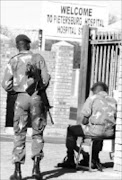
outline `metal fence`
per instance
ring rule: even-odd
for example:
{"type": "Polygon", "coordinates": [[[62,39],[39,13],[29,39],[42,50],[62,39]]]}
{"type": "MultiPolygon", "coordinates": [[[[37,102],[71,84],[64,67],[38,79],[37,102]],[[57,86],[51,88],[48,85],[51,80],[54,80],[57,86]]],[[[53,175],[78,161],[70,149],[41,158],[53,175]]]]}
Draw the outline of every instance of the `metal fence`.
{"type": "Polygon", "coordinates": [[[90,84],[90,88],[95,82],[100,81],[104,82],[108,85],[109,89],[109,93],[111,96],[114,89],[115,91],[117,84],[117,71],[119,64],[120,44],[122,44],[122,34],[118,33],[107,33],[99,32],[94,35],[96,36],[91,35],[90,37],[91,37],[89,49],[91,51],[91,55],[90,59],[91,61],[91,65],[90,84]]]}

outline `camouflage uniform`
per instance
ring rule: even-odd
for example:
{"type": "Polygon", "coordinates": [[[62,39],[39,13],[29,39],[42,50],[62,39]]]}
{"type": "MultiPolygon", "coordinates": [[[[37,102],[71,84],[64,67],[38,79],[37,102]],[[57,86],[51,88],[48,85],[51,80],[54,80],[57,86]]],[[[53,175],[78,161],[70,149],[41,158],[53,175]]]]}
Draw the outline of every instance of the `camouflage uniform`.
{"type": "MultiPolygon", "coordinates": [[[[17,99],[15,103],[14,118],[14,130],[15,136],[14,140],[13,159],[13,163],[20,162],[21,164],[25,162],[25,146],[27,127],[27,123],[28,115],[30,114],[31,119],[32,123],[32,131],[33,129],[32,136],[32,160],[36,156],[40,157],[40,160],[43,156],[43,147],[44,143],[43,136],[43,131],[46,125],[46,111],[41,100],[41,98],[37,93],[36,89],[35,87],[35,92],[31,95],[29,95],[26,91],[26,90],[30,85],[34,83],[34,79],[33,78],[29,78],[26,74],[26,68],[28,63],[32,64],[33,53],[30,51],[21,51],[21,52],[12,58],[10,60],[7,66],[2,84],[3,88],[8,92],[13,91],[13,90],[18,94],[17,99]]],[[[44,60],[40,54],[36,54],[38,57],[37,67],[42,70],[41,71],[41,75],[44,83],[47,84],[49,81],[50,77],[47,71],[47,68],[44,60]]]]}
{"type": "Polygon", "coordinates": [[[115,99],[109,96],[106,92],[102,91],[88,98],[87,99],[83,106],[81,113],[81,114],[87,118],[88,118],[88,125],[82,125],[83,130],[85,135],[102,136],[112,136],[114,132],[113,126],[115,125],[116,113],[116,109],[117,103],[115,99]]]}
{"type": "MultiPolygon", "coordinates": [[[[117,104],[115,99],[111,97],[104,91],[100,91],[100,92],[90,97],[88,97],[84,104],[82,109],[81,112],[81,117],[85,117],[87,122],[81,122],[81,123],[82,124],[78,125],[69,126],[67,130],[66,144],[68,157],[73,163],[74,154],[74,150],[78,151],[77,150],[77,143],[76,145],[77,139],[78,137],[82,137],[85,135],[90,135],[98,137],[99,136],[111,136],[114,134],[114,130],[116,111],[116,106],[117,104]]],[[[94,141],[93,146],[92,156],[95,161],[98,157],[98,153],[102,150],[103,142],[102,140],[94,141]]]]}

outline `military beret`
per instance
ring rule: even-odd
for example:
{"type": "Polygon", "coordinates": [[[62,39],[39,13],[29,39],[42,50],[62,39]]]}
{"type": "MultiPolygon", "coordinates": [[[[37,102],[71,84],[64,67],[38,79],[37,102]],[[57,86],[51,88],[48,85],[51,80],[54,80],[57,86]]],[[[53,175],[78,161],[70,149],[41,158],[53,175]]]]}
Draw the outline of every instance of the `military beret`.
{"type": "Polygon", "coordinates": [[[108,87],[105,83],[101,82],[96,82],[91,88],[92,92],[93,91],[95,90],[97,86],[101,86],[103,89],[103,90],[107,92],[108,91],[108,87]]]}
{"type": "Polygon", "coordinates": [[[16,39],[16,43],[20,41],[24,40],[30,43],[31,43],[31,42],[30,38],[23,34],[21,34],[17,36],[16,39]]]}

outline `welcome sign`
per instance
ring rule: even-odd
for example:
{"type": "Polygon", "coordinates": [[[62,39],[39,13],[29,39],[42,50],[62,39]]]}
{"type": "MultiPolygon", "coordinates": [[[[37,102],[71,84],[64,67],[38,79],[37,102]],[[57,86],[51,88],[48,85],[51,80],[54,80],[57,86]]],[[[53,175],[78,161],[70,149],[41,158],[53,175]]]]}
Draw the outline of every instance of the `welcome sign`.
{"type": "Polygon", "coordinates": [[[42,7],[41,14],[42,12],[41,21],[41,28],[44,30],[45,34],[45,35],[52,36],[68,37],[75,38],[81,38],[82,30],[82,26],[84,25],[88,25],[91,27],[100,28],[104,28],[108,23],[108,13],[106,8],[104,7],[106,6],[93,6],[77,4],[72,4],[53,2],[44,2],[42,7]]]}

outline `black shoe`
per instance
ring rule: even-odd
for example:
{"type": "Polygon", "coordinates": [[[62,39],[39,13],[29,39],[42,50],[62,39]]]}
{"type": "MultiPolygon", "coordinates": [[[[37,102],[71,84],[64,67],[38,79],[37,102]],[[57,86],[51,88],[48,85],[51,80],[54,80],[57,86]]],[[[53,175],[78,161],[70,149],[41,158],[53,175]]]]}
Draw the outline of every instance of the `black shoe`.
{"type": "Polygon", "coordinates": [[[14,174],[10,176],[10,180],[22,180],[21,171],[20,167],[20,163],[18,162],[16,163],[15,164],[15,169],[14,174]]]}
{"type": "Polygon", "coordinates": [[[87,160],[86,162],[83,158],[79,163],[78,165],[80,166],[84,166],[88,167],[89,165],[87,160]]]}
{"type": "Polygon", "coordinates": [[[71,160],[66,156],[63,161],[62,163],[58,163],[57,166],[58,167],[68,168],[72,169],[76,168],[76,165],[74,161],[75,160],[71,160]]]}
{"type": "Polygon", "coordinates": [[[34,159],[34,163],[32,173],[33,180],[42,180],[42,176],[40,170],[40,158],[39,157],[35,157],[34,159]]]}
{"type": "MultiPolygon", "coordinates": [[[[83,158],[79,163],[80,167],[81,166],[89,167],[89,153],[85,152],[83,154],[83,158]]],[[[97,167],[96,168],[96,164],[93,160],[91,163],[91,167],[92,169],[96,169],[97,167]]]]}
{"type": "Polygon", "coordinates": [[[92,159],[94,160],[92,160],[94,170],[95,168],[102,172],[103,171],[103,167],[102,164],[101,164],[99,159],[97,160],[92,159]]]}
{"type": "Polygon", "coordinates": [[[83,159],[79,162],[79,165],[84,166],[89,166],[89,153],[88,153],[84,151],[82,154],[83,155],[83,159]]]}

